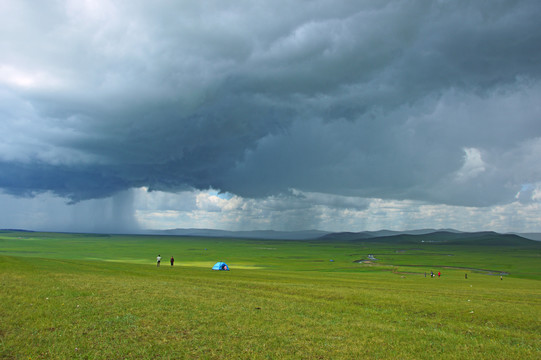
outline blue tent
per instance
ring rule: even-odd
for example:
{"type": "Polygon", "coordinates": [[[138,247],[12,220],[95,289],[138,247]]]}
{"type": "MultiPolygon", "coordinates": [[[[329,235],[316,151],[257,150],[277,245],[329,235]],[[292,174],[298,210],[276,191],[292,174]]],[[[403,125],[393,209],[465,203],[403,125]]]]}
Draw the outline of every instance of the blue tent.
{"type": "Polygon", "coordinates": [[[227,264],[223,262],[217,262],[212,268],[212,270],[222,270],[229,271],[229,268],[227,264]]]}

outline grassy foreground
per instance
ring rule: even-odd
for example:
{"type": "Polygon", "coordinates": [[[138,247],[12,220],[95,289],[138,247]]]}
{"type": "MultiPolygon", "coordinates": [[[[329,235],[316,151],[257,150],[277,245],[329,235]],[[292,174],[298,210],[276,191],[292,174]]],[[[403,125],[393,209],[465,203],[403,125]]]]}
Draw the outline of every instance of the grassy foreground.
{"type": "Polygon", "coordinates": [[[360,244],[348,242],[301,242],[165,237],[125,236],[104,237],[84,235],[28,233],[2,233],[0,239],[0,359],[360,359],[541,359],[541,253],[539,248],[505,248],[360,244]],[[232,272],[212,272],[209,267],[218,260],[227,261],[232,272]],[[367,254],[373,254],[380,260],[360,265],[352,261],[366,258],[367,254]],[[153,262],[159,252],[165,261],[159,269],[153,262]],[[423,277],[429,271],[442,272],[442,278],[423,277]],[[170,267],[166,259],[175,254],[176,266],[170,267]],[[489,274],[508,272],[504,279],[489,274]]]}

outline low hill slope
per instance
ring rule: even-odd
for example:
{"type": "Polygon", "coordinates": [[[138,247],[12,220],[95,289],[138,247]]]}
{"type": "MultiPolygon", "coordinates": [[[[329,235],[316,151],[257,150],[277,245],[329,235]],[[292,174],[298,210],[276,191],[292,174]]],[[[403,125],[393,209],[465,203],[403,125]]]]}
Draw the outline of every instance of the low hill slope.
{"type": "MultiPolygon", "coordinates": [[[[541,243],[521,237],[517,235],[509,234],[501,234],[493,232],[460,233],[443,231],[433,233],[416,235],[404,234],[389,236],[352,238],[347,240],[354,242],[361,242],[386,244],[419,244],[426,243],[448,245],[494,246],[521,246],[541,248],[541,243]]],[[[327,241],[333,238],[326,236],[327,241]]],[[[336,240],[344,240],[337,236],[336,240]]]]}

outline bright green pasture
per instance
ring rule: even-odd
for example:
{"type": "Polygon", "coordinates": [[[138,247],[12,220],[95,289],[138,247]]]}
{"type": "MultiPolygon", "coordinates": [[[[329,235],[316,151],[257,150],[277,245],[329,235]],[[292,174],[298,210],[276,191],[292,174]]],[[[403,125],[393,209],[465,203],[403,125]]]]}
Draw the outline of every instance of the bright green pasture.
{"type": "Polygon", "coordinates": [[[90,235],[30,233],[0,233],[0,358],[11,359],[281,359],[537,359],[541,357],[541,259],[539,249],[443,247],[435,245],[399,246],[343,242],[337,243],[131,236],[102,237],[90,235]],[[209,266],[220,260],[227,261],[232,272],[212,272],[209,266]],[[423,277],[430,270],[443,272],[441,278],[423,277]],[[367,259],[369,253],[379,261],[361,264],[352,261],[367,259]],[[158,253],[165,259],[159,269],[154,262],[158,253]],[[175,268],[168,265],[168,258],[175,255],[175,268]],[[501,279],[493,271],[510,273],[501,279]]]}

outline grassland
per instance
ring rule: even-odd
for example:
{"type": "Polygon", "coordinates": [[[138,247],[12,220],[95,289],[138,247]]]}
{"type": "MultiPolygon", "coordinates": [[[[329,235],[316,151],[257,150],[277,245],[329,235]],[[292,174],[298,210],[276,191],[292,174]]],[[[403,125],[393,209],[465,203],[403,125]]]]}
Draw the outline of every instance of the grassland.
{"type": "Polygon", "coordinates": [[[140,236],[107,236],[40,233],[0,232],[0,359],[404,359],[541,359],[541,251],[539,246],[495,246],[360,242],[348,241],[282,241],[140,236]],[[226,261],[233,271],[216,272],[209,269],[217,261],[226,261]],[[441,278],[424,277],[429,271],[442,272],[441,278]],[[353,262],[367,259],[370,253],[379,260],[363,263],[353,262]],[[159,268],[154,263],[159,253],[165,260],[159,268]],[[175,255],[175,267],[170,267],[166,259],[175,255]]]}

